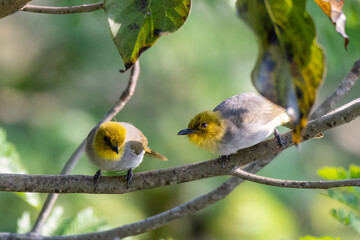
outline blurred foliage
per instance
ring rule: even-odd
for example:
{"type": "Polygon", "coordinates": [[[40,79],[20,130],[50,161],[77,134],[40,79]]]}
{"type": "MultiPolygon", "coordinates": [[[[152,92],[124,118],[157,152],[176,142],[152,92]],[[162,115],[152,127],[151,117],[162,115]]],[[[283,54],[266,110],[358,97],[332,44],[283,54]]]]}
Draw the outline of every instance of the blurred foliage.
{"type": "MultiPolygon", "coordinates": [[[[68,158],[92,128],[117,98],[126,85],[129,73],[119,74],[118,70],[124,65],[112,41],[103,11],[90,13],[56,16],[21,12],[0,20],[0,126],[6,130],[9,141],[15,145],[24,166],[32,174],[58,174],[68,158]]],[[[142,55],[140,79],[134,96],[115,120],[133,122],[148,138],[150,147],[168,157],[169,162],[161,162],[146,158],[134,172],[170,167],[205,160],[215,156],[192,145],[184,138],[180,138],[175,134],[198,112],[212,109],[222,100],[245,91],[254,91],[250,78],[258,51],[254,35],[236,15],[233,1],[194,1],[190,15],[184,26],[175,33],[159,39],[157,43],[142,55]]],[[[359,235],[329,216],[329,208],[337,208],[343,204],[321,195],[317,190],[284,189],[244,183],[225,199],[198,213],[176,221],[152,232],[133,237],[132,239],[263,239],[270,235],[282,239],[295,239],[306,234],[317,236],[335,236],[347,240],[358,239],[359,235]]],[[[115,227],[140,220],[175,206],[215,188],[226,178],[220,177],[189,183],[121,195],[64,194],[60,196],[57,205],[63,206],[63,219],[72,219],[86,206],[93,208],[99,218],[107,220],[109,226],[115,227]]],[[[316,169],[326,166],[345,166],[359,161],[359,144],[360,124],[358,119],[350,124],[325,132],[324,138],[305,142],[300,153],[295,149],[288,149],[259,174],[286,179],[311,179],[316,177],[316,169]]],[[[360,45],[359,21],[360,3],[346,0],[343,10],[347,17],[346,31],[351,40],[346,52],[343,48],[343,39],[334,29],[328,18],[313,1],[307,1],[307,10],[313,18],[318,34],[318,40],[326,50],[328,70],[326,81],[318,95],[318,103],[332,92],[360,56],[360,45]]],[[[27,211],[32,224],[39,212],[10,193],[0,192],[0,213],[7,218],[0,218],[0,231],[16,232],[16,222],[27,211]]],[[[97,169],[82,157],[73,174],[93,175],[97,169]]],[[[74,1],[34,1],[34,4],[73,5],[74,1]]],[[[358,97],[359,85],[343,99],[343,103],[358,97]]],[[[77,5],[87,1],[77,1],[77,5]]]]}
{"type": "MultiPolygon", "coordinates": [[[[100,231],[105,230],[110,228],[104,219],[99,219],[92,208],[87,208],[77,213],[75,217],[71,218],[63,218],[64,211],[64,207],[56,206],[53,210],[46,222],[41,230],[41,235],[46,236],[65,235],[69,235],[100,231]]],[[[26,233],[30,231],[32,227],[32,225],[29,212],[24,212],[22,216],[18,219],[17,224],[17,233],[26,233]]]]}
{"type": "MultiPolygon", "coordinates": [[[[24,167],[22,166],[19,155],[16,151],[16,149],[14,145],[6,141],[6,135],[5,131],[1,128],[0,129],[0,173],[18,173],[25,174],[27,173],[24,167]]],[[[40,208],[40,203],[39,194],[33,193],[29,193],[15,192],[16,195],[20,197],[26,202],[30,205],[36,208],[40,208]]]]}
{"type": "Polygon", "coordinates": [[[300,237],[299,240],[342,240],[339,238],[333,238],[328,236],[322,237],[317,238],[319,237],[308,236],[304,236],[306,237],[300,237]]]}
{"type": "MultiPolygon", "coordinates": [[[[360,234],[360,191],[359,187],[345,187],[343,188],[331,189],[327,190],[327,195],[332,199],[344,205],[346,208],[331,209],[331,215],[337,220],[341,223],[345,225],[350,227],[358,233],[360,234]]],[[[358,179],[360,178],[360,167],[356,165],[350,165],[348,170],[346,170],[342,167],[334,168],[336,167],[328,167],[318,170],[318,174],[322,177],[328,180],[358,179]]]]}

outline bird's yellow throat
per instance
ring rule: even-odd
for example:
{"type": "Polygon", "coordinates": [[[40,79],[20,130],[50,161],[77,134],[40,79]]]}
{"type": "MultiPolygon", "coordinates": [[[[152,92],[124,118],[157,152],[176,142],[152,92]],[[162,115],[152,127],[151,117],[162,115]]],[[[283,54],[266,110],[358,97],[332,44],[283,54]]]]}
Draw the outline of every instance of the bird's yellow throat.
{"type": "Polygon", "coordinates": [[[189,140],[194,143],[198,146],[207,150],[211,152],[216,153],[218,149],[226,130],[226,124],[222,117],[220,112],[204,111],[195,116],[190,122],[188,126],[189,129],[195,130],[194,133],[188,134],[189,140]]]}
{"type": "Polygon", "coordinates": [[[125,141],[126,135],[126,129],[120,124],[116,122],[107,122],[100,125],[100,127],[96,130],[94,138],[92,145],[95,153],[101,158],[111,161],[116,161],[120,159],[123,154],[124,148],[123,146],[125,141]],[[119,154],[116,153],[110,146],[119,146],[119,154]]]}

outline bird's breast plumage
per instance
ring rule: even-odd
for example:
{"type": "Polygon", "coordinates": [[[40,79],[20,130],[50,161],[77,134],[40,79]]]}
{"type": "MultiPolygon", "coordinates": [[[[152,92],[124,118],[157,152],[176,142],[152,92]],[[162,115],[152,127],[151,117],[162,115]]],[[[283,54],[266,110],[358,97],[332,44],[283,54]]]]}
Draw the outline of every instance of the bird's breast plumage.
{"type": "MultiPolygon", "coordinates": [[[[99,126],[96,126],[89,134],[87,140],[85,149],[87,154],[90,161],[102,170],[115,171],[127,170],[131,168],[136,168],[142,161],[145,152],[145,148],[147,145],[147,140],[140,130],[139,130],[131,124],[123,122],[117,122],[120,124],[126,129],[126,134],[124,143],[119,148],[119,155],[114,152],[109,154],[109,158],[105,157],[100,157],[96,151],[93,145],[95,144],[94,139],[95,134],[99,126]]],[[[107,156],[107,154],[102,154],[102,156],[107,156]]]]}

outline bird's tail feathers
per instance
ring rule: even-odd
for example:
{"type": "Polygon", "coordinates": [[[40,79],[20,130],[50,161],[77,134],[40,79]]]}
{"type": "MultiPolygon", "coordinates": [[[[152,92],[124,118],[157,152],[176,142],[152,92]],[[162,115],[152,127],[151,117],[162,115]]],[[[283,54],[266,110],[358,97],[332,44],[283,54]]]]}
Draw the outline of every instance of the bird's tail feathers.
{"type": "Polygon", "coordinates": [[[145,154],[150,157],[159,159],[160,160],[165,161],[169,160],[167,158],[159,153],[154,151],[149,148],[146,148],[145,150],[145,154]]]}

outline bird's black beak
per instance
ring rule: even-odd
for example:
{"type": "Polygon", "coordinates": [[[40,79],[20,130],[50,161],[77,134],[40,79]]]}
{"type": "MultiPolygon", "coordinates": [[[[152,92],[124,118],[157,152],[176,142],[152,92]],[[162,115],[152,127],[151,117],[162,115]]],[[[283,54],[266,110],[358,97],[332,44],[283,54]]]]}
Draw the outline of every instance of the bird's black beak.
{"type": "Polygon", "coordinates": [[[191,129],[187,129],[189,128],[185,129],[184,129],[178,132],[177,135],[185,135],[193,133],[195,133],[195,130],[191,129]]]}
{"type": "Polygon", "coordinates": [[[112,150],[118,154],[119,154],[119,148],[117,144],[116,145],[112,145],[111,148],[112,150]]]}

